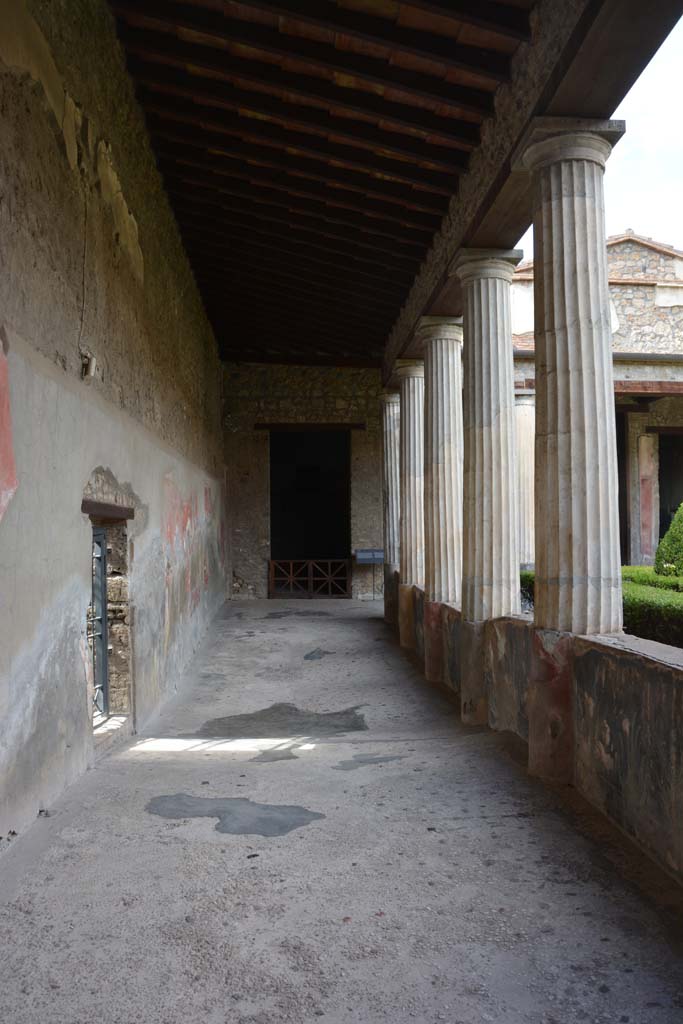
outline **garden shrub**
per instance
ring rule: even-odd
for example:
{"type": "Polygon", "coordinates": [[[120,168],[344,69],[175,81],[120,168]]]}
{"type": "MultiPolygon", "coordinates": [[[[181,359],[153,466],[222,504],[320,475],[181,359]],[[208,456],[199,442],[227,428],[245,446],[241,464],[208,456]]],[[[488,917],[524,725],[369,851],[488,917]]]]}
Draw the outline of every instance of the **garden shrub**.
{"type": "Polygon", "coordinates": [[[666,533],[659,543],[655,558],[655,569],[657,573],[666,576],[683,575],[683,502],[678,508],[666,533]]]}
{"type": "Polygon", "coordinates": [[[683,647],[683,593],[668,590],[660,588],[625,582],[623,589],[624,631],[634,635],[678,647],[683,647]]]}
{"type": "Polygon", "coordinates": [[[529,570],[523,570],[520,574],[520,584],[522,596],[528,600],[532,605],[534,601],[534,585],[535,575],[533,571],[529,570]]]}

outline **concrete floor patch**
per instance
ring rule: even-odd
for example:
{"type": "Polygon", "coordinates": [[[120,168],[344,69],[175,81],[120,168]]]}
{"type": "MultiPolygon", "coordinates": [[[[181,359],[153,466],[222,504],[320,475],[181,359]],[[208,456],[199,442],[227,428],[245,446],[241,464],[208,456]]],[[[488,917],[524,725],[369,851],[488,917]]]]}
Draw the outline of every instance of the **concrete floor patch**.
{"type": "Polygon", "coordinates": [[[333,766],[333,770],[344,771],[350,771],[373,765],[381,765],[392,762],[404,760],[406,756],[400,755],[389,756],[357,754],[352,759],[342,761],[337,765],[333,766]]]}
{"type": "Polygon", "coordinates": [[[320,713],[301,709],[290,703],[277,703],[258,711],[209,720],[202,725],[196,735],[203,738],[216,738],[237,739],[263,737],[280,738],[305,736],[321,738],[357,731],[364,731],[368,728],[364,716],[358,713],[358,705],[337,711],[320,713]]]}
{"type": "Polygon", "coordinates": [[[332,655],[336,652],[325,650],[321,648],[316,648],[304,655],[304,660],[311,661],[315,660],[319,660],[326,656],[332,655]]]}
{"type": "Polygon", "coordinates": [[[214,829],[222,834],[245,835],[253,834],[268,837],[281,836],[307,825],[316,820],[324,819],[325,815],[294,805],[276,805],[256,803],[244,798],[203,798],[179,793],[170,795],[164,795],[152,798],[145,807],[148,812],[172,820],[205,817],[218,818],[214,829]]]}

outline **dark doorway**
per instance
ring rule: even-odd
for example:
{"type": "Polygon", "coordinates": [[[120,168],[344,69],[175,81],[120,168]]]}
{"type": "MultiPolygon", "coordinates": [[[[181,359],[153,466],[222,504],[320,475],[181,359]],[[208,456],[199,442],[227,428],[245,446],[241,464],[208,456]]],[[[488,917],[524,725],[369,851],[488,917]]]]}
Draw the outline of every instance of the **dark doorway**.
{"type": "Polygon", "coordinates": [[[659,440],[659,480],[660,502],[660,538],[664,536],[669,527],[674,514],[679,506],[683,501],[683,434],[668,434],[660,433],[659,440]]]}
{"type": "Polygon", "coordinates": [[[350,549],[350,434],[348,430],[304,430],[272,430],[270,436],[271,562],[271,593],[290,593],[294,596],[347,596],[350,549]]]}

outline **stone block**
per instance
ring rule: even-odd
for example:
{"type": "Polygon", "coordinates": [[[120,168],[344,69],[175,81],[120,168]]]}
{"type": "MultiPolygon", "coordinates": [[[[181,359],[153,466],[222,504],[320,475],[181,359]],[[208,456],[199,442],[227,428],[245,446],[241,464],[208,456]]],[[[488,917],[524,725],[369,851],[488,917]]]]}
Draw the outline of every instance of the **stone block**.
{"type": "Polygon", "coordinates": [[[571,783],[573,779],[574,739],[573,708],[573,634],[535,628],[532,633],[529,686],[527,704],[528,716],[529,774],[554,782],[571,783]]]}
{"type": "Polygon", "coordinates": [[[455,693],[459,693],[461,686],[461,629],[462,615],[460,610],[448,604],[442,605],[443,624],[444,654],[444,684],[455,693]]]}
{"type": "Polygon", "coordinates": [[[460,624],[460,687],[462,722],[466,725],[486,725],[488,719],[484,656],[484,648],[485,622],[474,622],[463,619],[460,624]]]}
{"type": "Polygon", "coordinates": [[[528,710],[529,671],[532,657],[533,625],[531,621],[517,617],[491,620],[485,624],[485,681],[488,704],[488,723],[491,729],[498,731],[510,731],[527,741],[529,733],[528,710]]]}
{"type": "Polygon", "coordinates": [[[413,585],[405,584],[399,584],[398,600],[398,613],[399,635],[400,645],[407,649],[415,649],[414,603],[413,585]]]}
{"type": "Polygon", "coordinates": [[[445,670],[444,666],[445,654],[444,605],[440,602],[432,602],[425,600],[423,617],[425,678],[430,682],[440,684],[444,682],[445,670]]]}
{"type": "Polygon", "coordinates": [[[425,649],[424,634],[424,610],[425,606],[424,593],[422,588],[415,586],[413,588],[413,604],[414,608],[413,615],[415,645],[414,647],[416,656],[421,663],[424,664],[425,649]]]}
{"type": "Polygon", "coordinates": [[[398,597],[399,575],[392,565],[384,565],[384,618],[387,623],[394,626],[398,626],[398,597]]]}

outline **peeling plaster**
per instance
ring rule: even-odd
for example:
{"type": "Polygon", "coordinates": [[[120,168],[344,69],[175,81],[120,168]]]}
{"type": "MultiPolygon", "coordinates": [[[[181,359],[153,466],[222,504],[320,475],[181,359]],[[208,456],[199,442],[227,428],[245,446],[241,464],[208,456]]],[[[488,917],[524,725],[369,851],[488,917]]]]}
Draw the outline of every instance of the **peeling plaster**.
{"type": "Polygon", "coordinates": [[[84,117],[77,103],[66,91],[45,37],[21,0],[0,0],[0,61],[10,68],[25,73],[42,86],[49,106],[62,134],[68,162],[72,171],[78,173],[80,152],[81,161],[92,163],[90,176],[98,181],[102,198],[112,211],[115,239],[127,256],[136,279],[142,284],[144,279],[144,257],[139,243],[137,223],[126,202],[119,177],[115,169],[110,146],[100,138],[92,121],[87,120],[87,147],[79,145],[84,117]]]}

